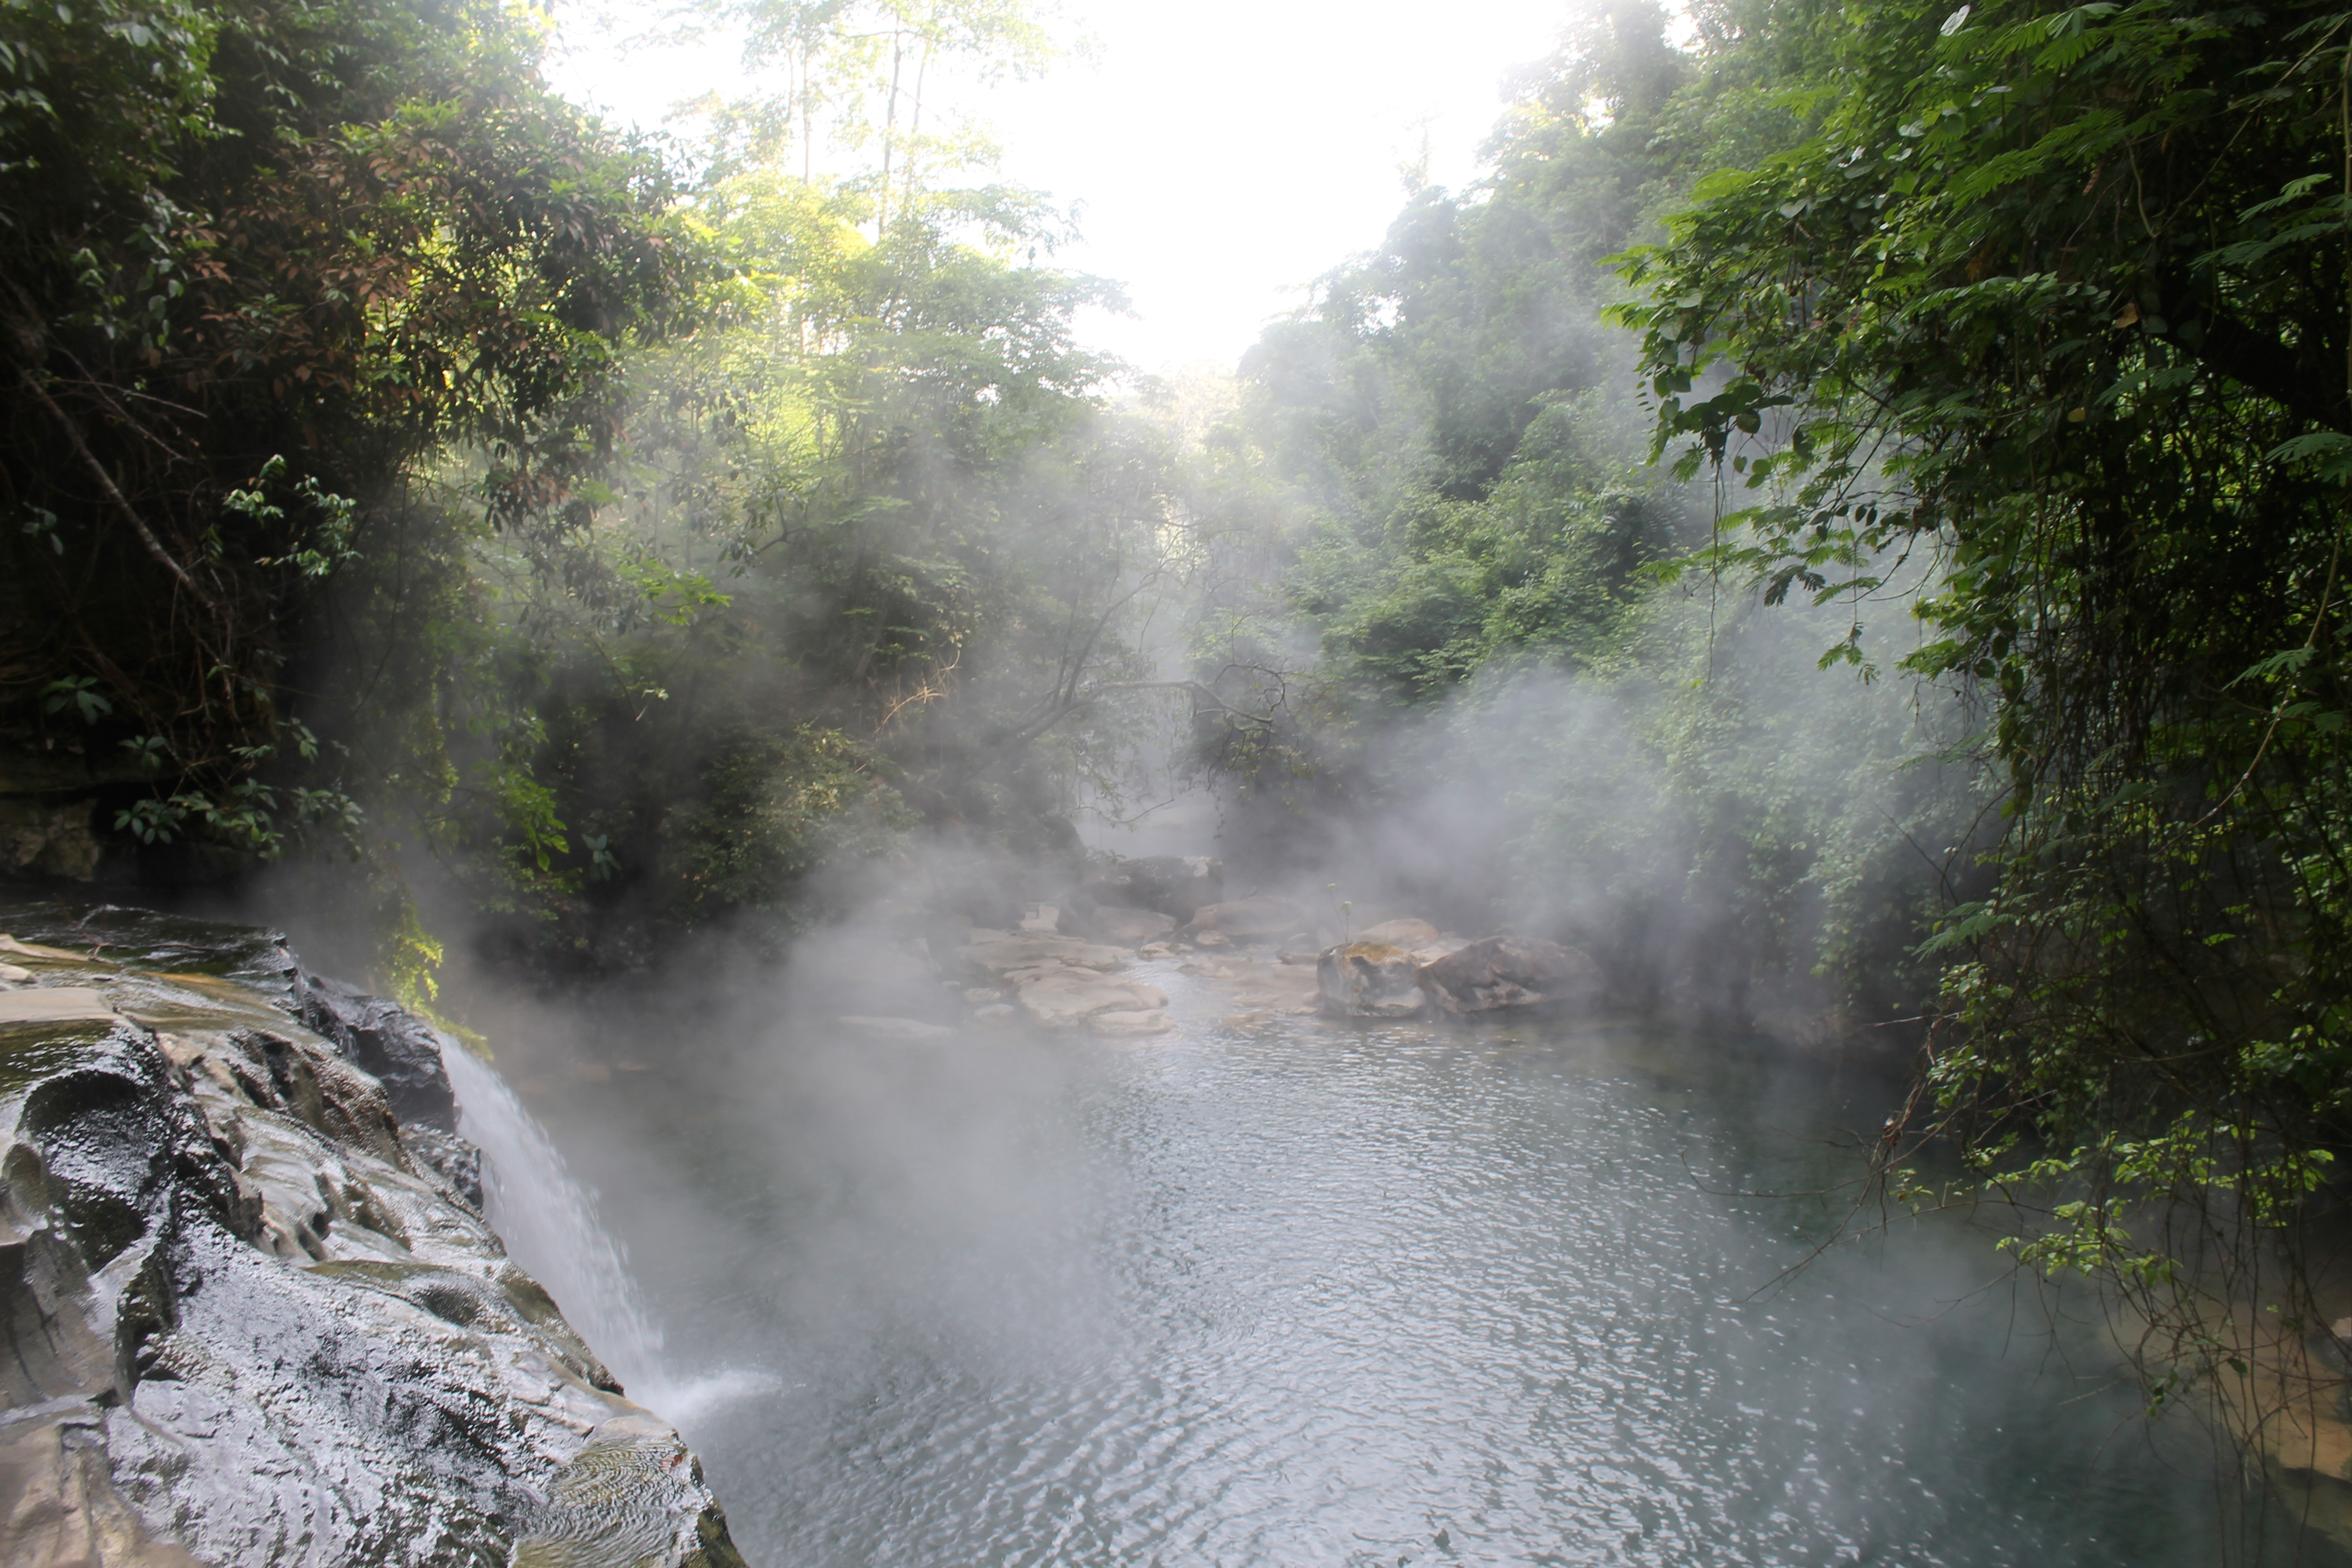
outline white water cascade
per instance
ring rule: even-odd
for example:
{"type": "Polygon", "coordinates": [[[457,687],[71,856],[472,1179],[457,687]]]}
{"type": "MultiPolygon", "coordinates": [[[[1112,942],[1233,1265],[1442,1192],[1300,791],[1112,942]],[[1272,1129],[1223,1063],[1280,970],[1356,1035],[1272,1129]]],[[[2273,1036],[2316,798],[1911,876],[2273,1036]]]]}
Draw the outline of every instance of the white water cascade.
{"type": "Polygon", "coordinates": [[[457,1102],[459,1134],[481,1150],[486,1215],[514,1259],[549,1291],[572,1324],[640,1402],[666,1385],[662,1334],[646,1310],[630,1273],[625,1250],[613,1240],[598,1212],[595,1193],[577,1181],[545,1131],[493,1068],[454,1042],[442,1054],[457,1102]]]}

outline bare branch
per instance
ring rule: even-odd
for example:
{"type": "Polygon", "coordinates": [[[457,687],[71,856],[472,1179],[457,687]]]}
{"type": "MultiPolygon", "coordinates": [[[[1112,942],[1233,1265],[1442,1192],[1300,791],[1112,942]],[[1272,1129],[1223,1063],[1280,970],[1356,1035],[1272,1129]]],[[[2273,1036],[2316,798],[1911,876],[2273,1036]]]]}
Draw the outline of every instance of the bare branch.
{"type": "Polygon", "coordinates": [[[56,416],[75,451],[100,485],[101,491],[133,528],[149,553],[208,608],[218,609],[217,601],[198,584],[162,543],[121,492],[97,456],[90,450],[78,424],[58,405],[30,369],[19,366],[21,383],[56,416]]]}

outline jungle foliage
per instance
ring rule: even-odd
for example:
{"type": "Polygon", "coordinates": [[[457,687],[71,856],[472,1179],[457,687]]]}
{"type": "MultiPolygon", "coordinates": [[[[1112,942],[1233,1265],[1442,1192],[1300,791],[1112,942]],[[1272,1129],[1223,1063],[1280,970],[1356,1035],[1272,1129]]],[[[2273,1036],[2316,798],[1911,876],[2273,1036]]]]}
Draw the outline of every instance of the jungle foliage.
{"type": "Polygon", "coordinates": [[[672,321],[701,262],[676,224],[664,170],[546,91],[534,72],[544,23],[499,5],[421,3],[37,5],[11,0],[0,16],[0,417],[8,434],[0,466],[0,700],[48,752],[62,746],[114,783],[115,829],[153,845],[197,836],[228,852],[278,853],[291,825],[357,830],[361,803],[320,758],[317,729],[295,694],[306,611],[357,561],[390,558],[419,514],[413,487],[455,452],[471,466],[425,510],[474,514],[482,531],[543,551],[579,525],[582,481],[611,455],[620,423],[619,355],[672,321]]]}
{"type": "MultiPolygon", "coordinates": [[[[2325,5],[1872,5],[1811,17],[1816,61],[1782,100],[1816,135],[1700,183],[1664,242],[1627,257],[1661,454],[1724,477],[1739,499],[1695,564],[1826,605],[1879,593],[1895,561],[1926,573],[1913,610],[1927,636],[1900,666],[1972,701],[2006,817],[1984,895],[1958,904],[1929,946],[1950,965],[1920,1098],[1882,1151],[1890,1179],[1916,1197],[1953,1196],[1905,1163],[1911,1132],[1957,1138],[1975,1192],[2028,1196],[2020,1254],[2045,1268],[2086,1271],[2123,1291],[2146,1332],[2152,1400],[2210,1373],[2251,1434],[2268,1412],[2251,1393],[2316,1331],[2307,1262],[2330,1248],[2332,1167],[2352,1100],[2352,969],[2347,969],[2347,793],[2343,539],[2352,489],[2351,15],[2325,5]],[[2251,1328],[2218,1302],[2258,1301],[2273,1319],[2251,1328]]],[[[1864,666],[1885,656],[1858,628],[1829,658],[1864,666]]]]}
{"type": "Polygon", "coordinates": [[[1158,427],[1108,416],[1071,320],[1112,289],[1036,264],[1058,221],[1028,192],[951,178],[986,166],[985,143],[924,110],[933,58],[1016,73],[1043,62],[1045,36],[1003,5],[711,10],[768,63],[795,62],[782,100],[700,106],[699,138],[658,158],[552,95],[540,73],[551,26],[528,7],[424,0],[68,6],[11,2],[0,30],[0,246],[7,321],[0,704],[38,783],[102,792],[97,826],[155,878],[214,879],[288,854],[362,856],[390,980],[421,996],[443,952],[425,929],[467,928],[525,966],[604,970],[642,961],[684,931],[751,916],[775,937],[830,908],[832,871],[887,853],[916,820],[1066,852],[1065,779],[1097,763],[1100,682],[1134,675],[1131,625],[1181,571],[1158,427]]]}
{"type": "Polygon", "coordinates": [[[1226,574],[1276,586],[1218,597],[1202,676],[1277,717],[1270,734],[1214,754],[1271,808],[1240,815],[1238,828],[1347,859],[1353,856],[1293,819],[1423,814],[1444,853],[1363,894],[1474,925],[1543,931],[1601,952],[1632,992],[1656,1002],[1742,1016],[1790,1009],[1874,1019],[1916,1013],[1935,968],[1910,952],[1963,864],[1979,795],[1970,768],[1937,756],[1958,735],[1891,684],[1864,690],[1815,674],[1828,614],[1768,615],[1731,579],[1661,580],[1712,537],[1714,498],[1651,466],[1628,341],[1602,315],[1628,298],[1611,268],[1725,157],[1775,153],[1801,140],[1807,122],[1772,100],[1794,42],[1753,9],[1704,11],[1701,49],[1671,47],[1662,8],[1630,5],[1587,19],[1552,59],[1525,73],[1486,150],[1493,172],[1470,190],[1413,189],[1381,247],[1328,273],[1308,308],[1267,332],[1243,363],[1244,395],[1221,438],[1253,467],[1259,489],[1228,506],[1217,535],[1276,551],[1279,571],[1226,574]]]}

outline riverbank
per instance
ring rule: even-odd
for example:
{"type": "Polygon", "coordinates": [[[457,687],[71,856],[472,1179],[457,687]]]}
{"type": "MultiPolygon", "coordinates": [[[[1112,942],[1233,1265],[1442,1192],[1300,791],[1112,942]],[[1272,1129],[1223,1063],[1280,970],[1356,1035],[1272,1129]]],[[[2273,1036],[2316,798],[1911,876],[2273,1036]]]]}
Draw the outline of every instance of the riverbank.
{"type": "Polygon", "coordinates": [[[424,1022],[309,975],[274,933],[109,909],[78,919],[17,909],[1,912],[0,1097],[7,1207],[0,1251],[0,1303],[11,1349],[0,1383],[0,1557],[15,1567],[482,1563],[740,1568],[722,1510],[675,1427],[634,1401],[484,1219],[478,1153],[455,1132],[453,1098],[424,1022]],[[373,1051],[391,1083],[360,1068],[373,1051]]]}

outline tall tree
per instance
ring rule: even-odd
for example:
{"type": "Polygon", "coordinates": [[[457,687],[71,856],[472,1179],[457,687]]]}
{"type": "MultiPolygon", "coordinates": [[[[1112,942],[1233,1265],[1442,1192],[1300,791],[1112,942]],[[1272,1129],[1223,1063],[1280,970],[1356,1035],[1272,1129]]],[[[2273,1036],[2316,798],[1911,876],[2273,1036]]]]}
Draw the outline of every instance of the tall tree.
{"type": "Polygon", "coordinates": [[[702,101],[716,133],[721,174],[759,166],[775,167],[786,145],[797,141],[802,179],[815,180],[819,142],[828,141],[873,158],[851,181],[869,193],[877,240],[912,203],[927,168],[937,176],[987,163],[994,155],[984,136],[967,122],[925,131],[926,114],[933,110],[934,69],[958,69],[975,86],[1033,74],[1048,64],[1055,51],[1049,35],[1024,0],[703,0],[696,8],[708,25],[738,30],[746,64],[756,72],[783,71],[782,89],[756,92],[743,102],[702,101]]]}

